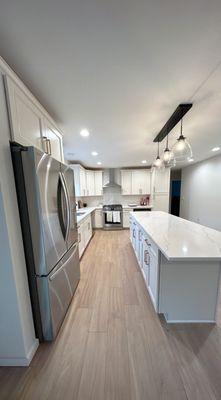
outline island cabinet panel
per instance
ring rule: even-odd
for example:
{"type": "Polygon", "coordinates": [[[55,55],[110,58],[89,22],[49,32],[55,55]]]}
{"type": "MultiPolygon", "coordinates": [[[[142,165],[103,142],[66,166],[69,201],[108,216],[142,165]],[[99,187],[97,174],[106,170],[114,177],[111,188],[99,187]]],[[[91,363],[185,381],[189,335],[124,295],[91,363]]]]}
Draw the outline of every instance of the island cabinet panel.
{"type": "Polygon", "coordinates": [[[216,318],[216,309],[217,295],[219,287],[220,262],[200,261],[193,261],[187,262],[183,261],[169,262],[162,255],[162,260],[160,268],[160,273],[161,279],[159,300],[160,298],[159,312],[163,313],[167,321],[177,323],[185,321],[186,322],[215,322],[216,318]]]}

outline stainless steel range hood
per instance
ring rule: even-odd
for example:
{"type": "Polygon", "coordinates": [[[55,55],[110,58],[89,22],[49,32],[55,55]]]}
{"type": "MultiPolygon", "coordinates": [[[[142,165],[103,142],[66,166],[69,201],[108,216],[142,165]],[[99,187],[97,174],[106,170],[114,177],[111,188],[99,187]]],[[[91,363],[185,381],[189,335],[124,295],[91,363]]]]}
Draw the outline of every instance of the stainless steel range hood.
{"type": "Polygon", "coordinates": [[[105,171],[107,175],[106,181],[104,185],[103,184],[103,188],[116,188],[121,189],[121,184],[120,186],[117,182],[116,184],[115,173],[115,169],[108,169],[110,170],[105,171]]]}

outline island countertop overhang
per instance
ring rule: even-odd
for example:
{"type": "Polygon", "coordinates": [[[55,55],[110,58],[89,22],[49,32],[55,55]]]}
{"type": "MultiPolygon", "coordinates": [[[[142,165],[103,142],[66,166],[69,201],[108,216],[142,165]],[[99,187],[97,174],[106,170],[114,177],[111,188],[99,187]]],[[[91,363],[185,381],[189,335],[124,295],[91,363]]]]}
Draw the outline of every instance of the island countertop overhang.
{"type": "Polygon", "coordinates": [[[221,232],[215,230],[164,212],[152,211],[147,213],[148,212],[131,212],[131,215],[144,232],[149,236],[168,261],[195,260],[199,260],[204,261],[208,260],[221,261],[221,232]]]}

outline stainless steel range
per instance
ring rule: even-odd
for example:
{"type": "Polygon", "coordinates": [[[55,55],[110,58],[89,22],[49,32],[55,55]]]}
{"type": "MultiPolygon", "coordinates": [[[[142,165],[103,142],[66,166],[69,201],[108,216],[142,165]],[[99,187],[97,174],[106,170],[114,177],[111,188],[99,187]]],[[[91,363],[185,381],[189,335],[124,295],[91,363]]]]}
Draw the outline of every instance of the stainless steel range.
{"type": "Polygon", "coordinates": [[[123,229],[123,212],[122,205],[118,204],[114,204],[110,205],[104,205],[103,208],[103,229],[106,230],[114,230],[123,229]]]}

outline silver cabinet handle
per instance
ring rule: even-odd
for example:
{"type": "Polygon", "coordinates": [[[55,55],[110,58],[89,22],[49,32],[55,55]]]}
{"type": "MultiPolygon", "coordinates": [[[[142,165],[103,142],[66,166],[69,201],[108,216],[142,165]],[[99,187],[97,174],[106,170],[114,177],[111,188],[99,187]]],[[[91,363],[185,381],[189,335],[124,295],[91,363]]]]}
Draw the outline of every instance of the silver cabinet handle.
{"type": "Polygon", "coordinates": [[[78,241],[80,244],[81,240],[81,233],[78,233],[78,241]]]}
{"type": "Polygon", "coordinates": [[[144,253],[144,261],[146,265],[149,265],[149,254],[147,250],[145,250],[144,253]],[[148,256],[148,260],[147,262],[147,258],[148,256]]]}
{"type": "Polygon", "coordinates": [[[51,144],[50,139],[49,139],[45,136],[42,137],[44,146],[44,152],[49,155],[51,155],[51,144]]]}
{"type": "Polygon", "coordinates": [[[133,238],[135,238],[135,229],[133,229],[133,238]]]}

